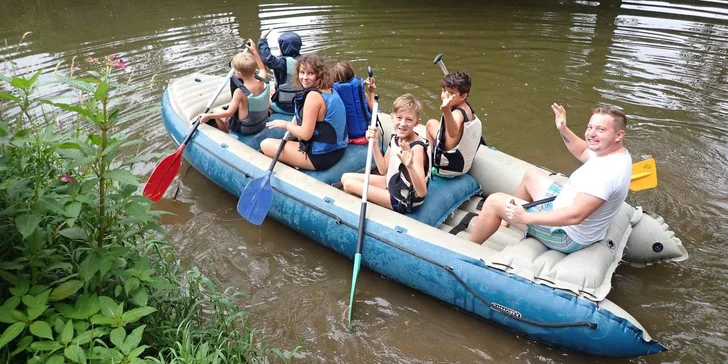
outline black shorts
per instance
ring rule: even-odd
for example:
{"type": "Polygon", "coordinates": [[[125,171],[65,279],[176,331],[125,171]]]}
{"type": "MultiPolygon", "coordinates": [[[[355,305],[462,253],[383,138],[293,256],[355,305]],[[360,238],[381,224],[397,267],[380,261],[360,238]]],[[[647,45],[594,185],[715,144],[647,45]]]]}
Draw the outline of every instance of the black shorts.
{"type": "Polygon", "coordinates": [[[306,153],[313,166],[315,170],[324,170],[329,168],[336,164],[343,156],[346,148],[344,148],[324,154],[320,154],[316,155],[308,153],[306,153]]]}

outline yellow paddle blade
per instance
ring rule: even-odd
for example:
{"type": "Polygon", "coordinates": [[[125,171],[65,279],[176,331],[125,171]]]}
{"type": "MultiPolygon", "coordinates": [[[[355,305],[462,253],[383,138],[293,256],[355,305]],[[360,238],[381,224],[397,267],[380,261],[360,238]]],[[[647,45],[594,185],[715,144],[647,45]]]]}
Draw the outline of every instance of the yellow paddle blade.
{"type": "Polygon", "coordinates": [[[653,188],[657,186],[657,174],[655,160],[652,158],[639,162],[633,164],[630,190],[634,191],[638,191],[653,188]]]}

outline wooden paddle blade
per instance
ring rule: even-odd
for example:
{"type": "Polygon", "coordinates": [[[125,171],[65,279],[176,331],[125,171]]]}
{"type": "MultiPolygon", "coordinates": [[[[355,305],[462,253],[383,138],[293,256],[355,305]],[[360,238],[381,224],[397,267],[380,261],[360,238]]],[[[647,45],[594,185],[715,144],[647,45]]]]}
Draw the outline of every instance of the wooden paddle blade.
{"type": "Polygon", "coordinates": [[[154,201],[158,201],[164,194],[179,171],[181,163],[181,157],[185,146],[183,143],[175,153],[168,156],[161,161],[155,169],[148,180],[143,191],[143,195],[154,201]]]}
{"type": "Polygon", "coordinates": [[[270,183],[271,171],[267,171],[265,175],[250,181],[243,191],[239,199],[237,206],[237,210],[240,215],[252,224],[259,225],[263,222],[270,208],[272,201],[272,188],[270,183]]]}
{"type": "Polygon", "coordinates": [[[654,158],[652,158],[633,164],[632,173],[632,178],[630,186],[630,190],[635,191],[639,191],[656,187],[658,183],[656,166],[654,158]]]}

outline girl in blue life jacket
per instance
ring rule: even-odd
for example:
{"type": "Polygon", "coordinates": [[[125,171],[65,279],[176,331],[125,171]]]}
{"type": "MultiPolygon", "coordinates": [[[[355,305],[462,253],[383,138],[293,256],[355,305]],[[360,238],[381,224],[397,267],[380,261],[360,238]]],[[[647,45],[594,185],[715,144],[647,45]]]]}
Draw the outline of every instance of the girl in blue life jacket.
{"type": "MultiPolygon", "coordinates": [[[[275,120],[268,123],[268,128],[284,128],[300,141],[290,141],[286,143],[280,155],[279,160],[291,166],[309,170],[321,170],[328,169],[341,159],[348,143],[346,128],[346,112],[345,107],[337,92],[332,89],[332,77],[322,57],[316,54],[307,54],[300,57],[296,65],[297,82],[305,91],[296,98],[294,122],[290,122],[283,120],[275,120]]],[[[270,157],[274,157],[282,139],[268,138],[261,142],[261,149],[264,154],[270,157]]]]}
{"type": "Polygon", "coordinates": [[[347,130],[349,137],[349,143],[358,144],[367,144],[368,141],[365,135],[370,122],[376,88],[375,79],[370,77],[364,80],[356,76],[350,64],[345,61],[339,61],[333,68],[332,72],[334,80],[333,88],[340,96],[346,108],[347,130]]]}

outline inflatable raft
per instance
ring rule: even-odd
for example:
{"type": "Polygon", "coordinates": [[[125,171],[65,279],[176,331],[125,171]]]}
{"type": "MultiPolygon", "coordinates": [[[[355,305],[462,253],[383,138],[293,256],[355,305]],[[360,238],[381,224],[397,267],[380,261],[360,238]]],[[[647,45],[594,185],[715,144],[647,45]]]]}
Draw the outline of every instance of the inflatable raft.
{"type": "MultiPolygon", "coordinates": [[[[651,338],[635,318],[607,299],[613,273],[621,260],[642,266],[664,261],[681,261],[689,257],[683,246],[660,218],[625,203],[602,242],[568,255],[551,250],[532,238],[525,238],[518,230],[503,227],[490,239],[480,246],[467,240],[483,197],[497,191],[512,193],[530,164],[492,149],[481,147],[469,174],[452,180],[435,178],[430,182],[428,196],[416,215],[403,215],[369,203],[361,264],[383,275],[481,318],[544,343],[579,352],[601,356],[632,357],[660,352],[667,349],[651,338]]],[[[346,194],[338,185],[342,173],[364,169],[366,146],[349,145],[341,162],[327,171],[300,171],[280,163],[276,165],[272,179],[273,201],[268,216],[350,259],[355,255],[360,198],[346,194]]],[[[282,130],[265,130],[258,135],[246,136],[225,133],[203,124],[183,153],[184,157],[200,172],[235,196],[239,196],[248,182],[263,175],[272,160],[258,151],[259,141],[272,134],[281,138],[282,130]]],[[[163,96],[162,110],[165,127],[176,143],[180,143],[192,128],[191,124],[223,81],[221,77],[193,74],[171,82],[163,96]]],[[[386,141],[391,131],[389,115],[380,114],[386,141]]],[[[231,96],[223,94],[214,104],[220,106],[228,104],[231,96]]],[[[564,179],[564,175],[554,174],[554,179],[564,179]]]]}

